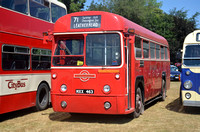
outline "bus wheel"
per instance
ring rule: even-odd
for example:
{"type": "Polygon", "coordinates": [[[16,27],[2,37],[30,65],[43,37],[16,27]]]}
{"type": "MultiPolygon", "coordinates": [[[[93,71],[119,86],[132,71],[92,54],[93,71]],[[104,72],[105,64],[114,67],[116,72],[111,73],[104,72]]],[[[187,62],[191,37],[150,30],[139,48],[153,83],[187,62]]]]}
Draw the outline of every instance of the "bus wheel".
{"type": "Polygon", "coordinates": [[[141,114],[143,113],[144,109],[143,99],[141,89],[139,88],[138,87],[136,91],[135,104],[135,111],[133,113],[134,118],[138,118],[140,115],[141,114]]]}
{"type": "Polygon", "coordinates": [[[37,89],[36,102],[36,107],[38,111],[43,110],[47,108],[49,103],[49,89],[47,85],[48,84],[43,83],[41,85],[40,83],[38,90],[37,89]]]}
{"type": "Polygon", "coordinates": [[[161,96],[161,101],[165,101],[166,97],[166,85],[165,80],[162,80],[162,87],[161,91],[162,89],[161,96]]]}

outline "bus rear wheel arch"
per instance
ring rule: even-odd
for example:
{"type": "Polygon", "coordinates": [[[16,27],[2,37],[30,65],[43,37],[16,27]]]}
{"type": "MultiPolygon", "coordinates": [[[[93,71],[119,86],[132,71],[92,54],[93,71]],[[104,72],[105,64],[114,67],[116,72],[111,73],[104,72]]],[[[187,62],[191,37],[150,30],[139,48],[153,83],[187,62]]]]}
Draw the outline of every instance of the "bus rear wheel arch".
{"type": "Polygon", "coordinates": [[[45,83],[41,83],[38,88],[37,90],[36,97],[36,109],[39,111],[47,109],[49,104],[49,94],[50,90],[48,85],[45,83]]]}

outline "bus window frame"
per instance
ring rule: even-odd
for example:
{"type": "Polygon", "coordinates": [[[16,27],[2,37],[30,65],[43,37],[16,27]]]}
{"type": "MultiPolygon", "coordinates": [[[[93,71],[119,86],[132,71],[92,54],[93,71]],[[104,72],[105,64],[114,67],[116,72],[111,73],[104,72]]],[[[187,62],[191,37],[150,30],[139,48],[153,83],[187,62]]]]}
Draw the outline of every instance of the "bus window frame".
{"type": "Polygon", "coordinates": [[[184,42],[183,46],[185,46],[183,48],[182,61],[183,66],[188,67],[200,67],[200,65],[186,65],[184,62],[184,60],[191,60],[189,59],[196,60],[194,59],[198,60],[196,59],[200,60],[200,57],[184,57],[186,52],[186,47],[188,46],[195,45],[199,45],[200,47],[200,44],[199,43],[195,44],[190,43],[192,44],[185,44],[184,42]]]}
{"type": "Polygon", "coordinates": [[[156,44],[155,49],[156,47],[156,60],[160,60],[161,58],[161,45],[160,44],[156,44]],[[157,56],[157,51],[159,51],[159,59],[157,56]],[[159,50],[157,50],[158,48],[159,45],[159,50]]]}
{"type": "Polygon", "coordinates": [[[160,46],[160,59],[163,60],[165,59],[165,47],[163,46],[162,45],[160,46]],[[164,50],[162,51],[162,50],[164,50]],[[163,53],[163,54],[162,54],[163,53]],[[163,56],[162,56],[163,55],[163,56]]]}
{"type": "Polygon", "coordinates": [[[3,8],[17,13],[27,16],[37,19],[47,22],[52,23],[56,23],[52,21],[51,5],[52,4],[53,4],[61,8],[65,9],[66,13],[65,11],[66,14],[65,15],[67,14],[67,9],[62,6],[61,6],[56,2],[60,2],[59,1],[55,1],[55,3],[51,1],[45,1],[49,3],[48,5],[49,11],[49,20],[42,19],[38,17],[36,17],[32,15],[31,16],[30,9],[30,5],[31,1],[33,2],[47,7],[44,2],[44,4],[43,4],[34,0],[25,0],[28,2],[26,2],[26,6],[27,10],[26,8],[26,13],[18,11],[14,9],[8,8],[1,5],[0,4],[0,8],[3,8]]]}
{"type": "MultiPolygon", "coordinates": [[[[33,71],[38,70],[50,70],[51,68],[51,54],[49,54],[49,50],[51,53],[51,50],[50,49],[36,48],[35,47],[31,49],[31,60],[30,58],[31,62],[31,66],[32,70],[35,70],[33,71]],[[50,67],[48,68],[44,68],[36,69],[38,68],[33,68],[33,56],[41,56],[39,57],[45,56],[50,57],[50,62],[49,63],[50,67]],[[34,54],[33,51],[35,49],[40,50],[40,54],[34,54]],[[43,49],[44,50],[48,53],[46,55],[41,53],[43,49]]],[[[38,61],[42,62],[44,61],[39,60],[38,61]]],[[[45,62],[47,62],[46,60],[45,62]]]]}
{"type": "Polygon", "coordinates": [[[150,59],[150,42],[148,40],[142,39],[142,53],[143,59],[150,59]],[[144,47],[144,42],[148,42],[145,44],[148,44],[148,57],[145,56],[144,49],[147,49],[145,48],[144,47]]]}
{"type": "Polygon", "coordinates": [[[26,55],[28,55],[29,59],[28,60],[28,65],[27,69],[4,69],[3,66],[4,62],[3,64],[3,57],[1,61],[2,65],[2,70],[5,71],[26,71],[30,70],[30,64],[31,60],[30,56],[31,58],[30,47],[16,45],[4,44],[2,46],[1,55],[2,57],[4,53],[9,54],[16,54],[14,55],[18,54],[23,55],[21,54],[26,55]],[[20,47],[28,49],[28,53],[15,52],[15,47],[20,47]],[[13,46],[14,47],[14,51],[12,52],[4,52],[3,49],[4,46],[8,46],[12,47],[13,46]]]}
{"type": "MultiPolygon", "coordinates": [[[[121,57],[122,57],[121,53],[122,54],[121,50],[122,48],[120,43],[121,43],[120,39],[120,35],[118,33],[119,37],[119,40],[120,54],[120,65],[88,65],[87,62],[85,63],[87,67],[88,66],[103,66],[104,67],[109,66],[113,67],[114,66],[120,66],[122,62],[123,57],[122,59],[121,57]]],[[[108,57],[106,56],[110,56],[107,54],[109,53],[108,50],[112,48],[107,48],[110,46],[108,45],[107,44],[105,49],[105,45],[103,46],[104,48],[95,49],[97,48],[94,49],[98,50],[102,50],[102,54],[103,53],[107,53],[103,55],[105,57],[104,62],[107,64],[108,57]],[[106,48],[106,52],[105,51],[106,48]]],[[[102,34],[96,34],[99,35],[105,35],[112,34],[110,35],[114,34],[118,34],[116,33],[104,33],[102,34]]],[[[85,49],[86,53],[85,60],[86,61],[87,55],[87,46],[88,46],[86,43],[85,47],[86,45],[86,51],[85,49]]],[[[85,37],[87,43],[87,39],[88,35],[95,35],[93,34],[87,34],[86,39],[85,37]]],[[[125,42],[124,45],[126,44],[125,42]]]]}
{"type": "Polygon", "coordinates": [[[155,43],[150,41],[150,57],[151,60],[155,60],[156,58],[156,44],[155,43]],[[153,53],[154,53],[154,57],[152,59],[152,54],[151,53],[153,53]],[[152,47],[152,43],[154,46],[152,47]],[[152,49],[153,49],[153,52],[151,50],[152,49]]]}
{"type": "MultiPolygon", "coordinates": [[[[135,48],[135,58],[140,59],[144,58],[143,57],[143,43],[142,45],[143,41],[142,38],[139,36],[135,35],[134,50],[135,48]],[[136,47],[136,38],[137,36],[137,39],[140,39],[140,48],[136,47]],[[141,52],[139,57],[137,57],[137,50],[142,50],[139,52],[141,52]]],[[[139,43],[138,42],[138,44],[139,44],[139,43]]]]}
{"type": "MultiPolygon", "coordinates": [[[[80,66],[54,66],[52,62],[51,67],[51,69],[61,69],[59,68],[66,69],[86,69],[84,68],[91,69],[102,68],[115,69],[122,68],[125,63],[124,58],[123,60],[124,56],[124,47],[123,47],[125,43],[124,42],[123,36],[124,38],[124,36],[122,32],[118,31],[105,31],[107,32],[101,31],[94,31],[92,32],[76,32],[70,33],[72,32],[60,33],[54,33],[55,38],[62,38],[62,36],[67,35],[80,35],[80,34],[84,35],[84,47],[85,49],[85,45],[86,39],[85,39],[88,33],[89,34],[102,34],[106,33],[107,34],[112,33],[110,34],[115,33],[119,34],[120,38],[121,58],[121,65],[117,66],[89,66],[85,65],[85,59],[84,61],[84,65],[80,66]]],[[[84,50],[83,56],[84,54],[84,58],[86,56],[86,52],[84,50]]],[[[53,47],[53,53],[55,52],[56,47],[53,47]]],[[[55,55],[51,56],[53,57],[55,55]]]]}
{"type": "Polygon", "coordinates": [[[136,37],[140,38],[141,42],[140,41],[141,49],[142,54],[141,52],[142,57],[138,57],[136,56],[136,52],[135,41],[134,43],[135,57],[136,60],[160,60],[158,61],[163,60],[161,61],[167,60],[165,61],[169,60],[169,55],[168,50],[169,52],[168,48],[169,47],[161,43],[159,43],[150,39],[145,38],[136,34],[135,37],[136,39],[136,37]],[[144,58],[143,45],[143,41],[148,41],[149,47],[149,56],[148,58],[144,58]],[[155,51],[154,56],[155,54],[155,58],[152,58],[151,55],[151,51],[150,51],[151,49],[150,44],[153,43],[155,45],[155,51]],[[162,60],[161,57],[161,45],[164,49],[164,57],[162,60]],[[157,50],[156,46],[159,46],[159,57],[158,59],[157,57],[156,54],[157,56],[156,48],[157,50]],[[165,47],[167,51],[167,56],[168,58],[165,58],[165,47]]]}
{"type": "Polygon", "coordinates": [[[34,0],[29,0],[29,6],[28,4],[29,8],[29,15],[35,18],[37,18],[41,20],[48,21],[46,22],[51,22],[52,18],[51,17],[51,13],[50,2],[47,2],[46,3],[48,3],[48,6],[46,4],[45,6],[45,1],[44,2],[44,3],[41,3],[34,0]],[[44,9],[46,10],[48,8],[48,18],[49,16],[48,20],[44,19],[39,17],[39,15],[37,16],[33,16],[35,15],[31,14],[31,2],[41,6],[46,8],[44,9]]]}

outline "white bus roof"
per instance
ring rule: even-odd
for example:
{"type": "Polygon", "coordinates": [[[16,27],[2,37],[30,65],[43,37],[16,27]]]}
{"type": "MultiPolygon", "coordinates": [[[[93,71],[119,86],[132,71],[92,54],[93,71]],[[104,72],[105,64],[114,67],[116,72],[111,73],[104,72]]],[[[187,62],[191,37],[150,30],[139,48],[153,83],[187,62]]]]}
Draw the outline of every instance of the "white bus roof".
{"type": "Polygon", "coordinates": [[[61,7],[66,9],[66,7],[63,3],[58,1],[59,0],[45,0],[48,1],[57,5],[61,7]]]}
{"type": "Polygon", "coordinates": [[[199,44],[200,42],[200,30],[195,30],[195,31],[189,34],[185,37],[184,44],[199,44]],[[198,36],[198,34],[199,34],[199,35],[198,36]]]}

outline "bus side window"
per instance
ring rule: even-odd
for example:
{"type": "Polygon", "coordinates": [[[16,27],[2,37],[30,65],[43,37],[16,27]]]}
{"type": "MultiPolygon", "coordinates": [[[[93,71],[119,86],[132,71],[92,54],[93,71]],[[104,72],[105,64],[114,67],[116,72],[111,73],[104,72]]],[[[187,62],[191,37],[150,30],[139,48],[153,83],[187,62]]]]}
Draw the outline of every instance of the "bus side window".
{"type": "Polygon", "coordinates": [[[161,59],[164,59],[164,48],[165,47],[161,46],[161,59]]]}
{"type": "Polygon", "coordinates": [[[39,49],[36,48],[32,49],[32,69],[35,70],[48,70],[50,69],[51,57],[51,51],[46,49],[39,49]]]}
{"type": "Polygon", "coordinates": [[[32,0],[30,0],[30,15],[44,20],[49,21],[50,21],[50,8],[49,8],[47,3],[39,3],[32,0]]]}
{"type": "Polygon", "coordinates": [[[155,44],[151,42],[150,45],[150,51],[151,59],[155,59],[155,50],[156,52],[155,48],[155,44]]]}
{"type": "Polygon", "coordinates": [[[168,50],[166,46],[165,49],[165,59],[168,59],[168,50]]]}
{"type": "Polygon", "coordinates": [[[65,9],[61,7],[56,5],[56,4],[51,3],[51,10],[52,18],[52,22],[55,23],[57,19],[61,17],[62,16],[66,15],[66,10],[65,9]]]}
{"type": "Polygon", "coordinates": [[[29,69],[30,57],[30,49],[27,47],[21,47],[9,45],[3,45],[2,48],[3,49],[2,52],[2,69],[5,70],[27,70],[29,69]]]}
{"type": "Polygon", "coordinates": [[[143,40],[143,54],[144,58],[149,58],[149,42],[145,40],[143,40]]]}
{"type": "Polygon", "coordinates": [[[156,59],[160,59],[160,45],[156,44],[156,59]]]}
{"type": "Polygon", "coordinates": [[[28,13],[27,0],[0,0],[0,5],[2,6],[10,9],[13,10],[26,14],[28,13]]]}
{"type": "Polygon", "coordinates": [[[136,58],[142,58],[142,54],[141,43],[141,38],[137,37],[135,37],[135,54],[136,58]]]}

